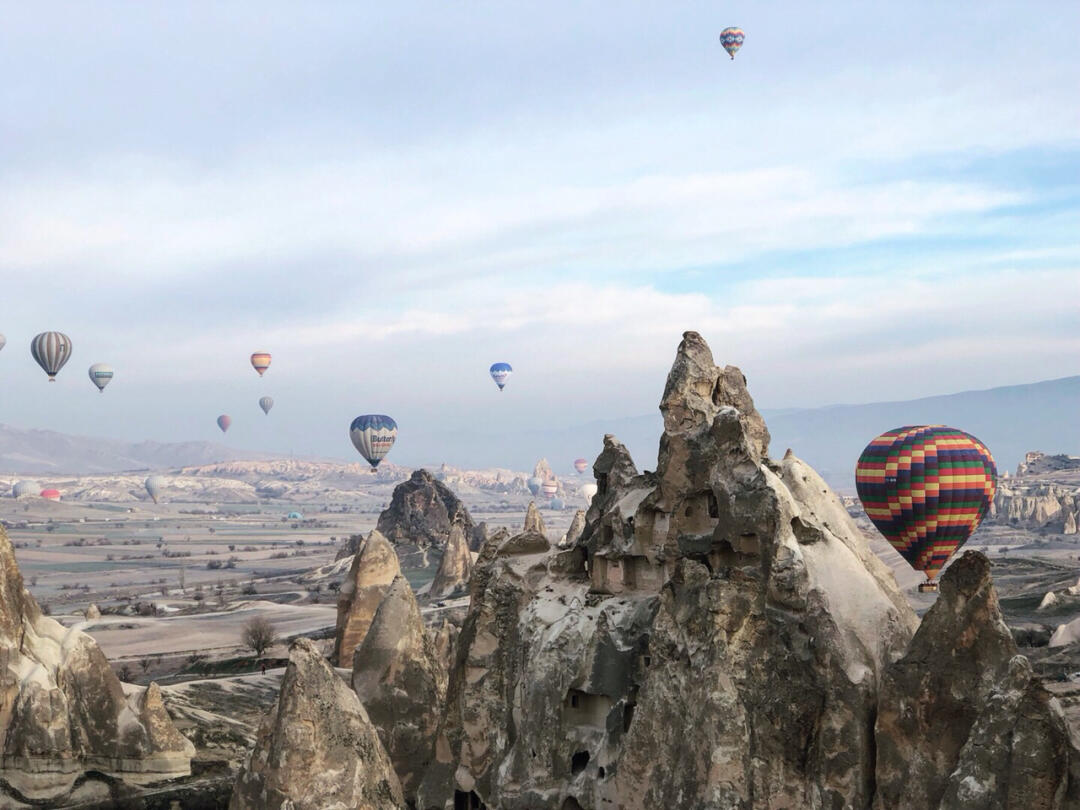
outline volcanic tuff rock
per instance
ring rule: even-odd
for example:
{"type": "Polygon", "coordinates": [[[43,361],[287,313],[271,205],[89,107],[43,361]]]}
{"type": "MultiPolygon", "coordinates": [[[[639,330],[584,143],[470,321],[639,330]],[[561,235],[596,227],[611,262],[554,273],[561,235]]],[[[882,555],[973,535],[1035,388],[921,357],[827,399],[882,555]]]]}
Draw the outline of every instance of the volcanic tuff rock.
{"type": "Polygon", "coordinates": [[[356,555],[362,547],[365,539],[362,534],[353,534],[343,540],[339,549],[335,556],[335,562],[356,555]]]}
{"type": "Polygon", "coordinates": [[[437,598],[450,596],[465,592],[468,588],[468,583],[472,568],[472,556],[463,529],[458,522],[451,527],[448,540],[442,554],[440,564],[429,590],[430,595],[437,598]]]}
{"type": "Polygon", "coordinates": [[[352,565],[341,589],[337,607],[334,657],[341,665],[350,661],[354,649],[362,642],[380,603],[393,581],[401,572],[397,555],[394,548],[378,530],[374,530],[368,536],[360,550],[354,557],[352,565]]]}
{"type": "Polygon", "coordinates": [[[887,668],[882,682],[876,726],[877,752],[875,810],[1007,808],[1042,810],[1079,806],[1080,788],[1070,776],[1070,745],[1061,709],[1032,674],[1028,660],[1018,654],[1013,637],[1004,622],[990,575],[990,563],[980,552],[968,551],[947,569],[941,579],[939,597],[923,619],[904,657],[887,668]]]}
{"type": "Polygon", "coordinates": [[[240,772],[229,806],[231,810],[398,810],[404,808],[401,786],[369,717],[356,695],[321,656],[312,641],[302,638],[293,641],[278,701],[259,729],[256,745],[240,772]]]}
{"type": "MultiPolygon", "coordinates": [[[[36,602],[24,588],[11,543],[0,526],[0,677],[4,694],[0,716],[0,738],[3,742],[3,779],[24,794],[44,800],[65,795],[83,771],[102,771],[137,781],[187,775],[195,747],[178,732],[166,712],[156,683],[128,697],[93,638],[75,628],[69,629],[41,614],[36,602]]],[[[0,789],[0,806],[5,801],[0,789]]]]}
{"type": "Polygon", "coordinates": [[[433,477],[427,470],[420,469],[413,472],[412,476],[394,489],[390,505],[379,517],[377,528],[384,536],[397,546],[403,563],[408,567],[426,567],[431,563],[428,552],[431,548],[442,549],[448,540],[451,528],[455,523],[460,525],[466,537],[471,539],[476,528],[465,506],[447,486],[433,477]]]}
{"type": "Polygon", "coordinates": [[[581,537],[571,549],[551,548],[532,509],[524,532],[510,539],[492,538],[483,546],[473,574],[472,601],[458,641],[433,762],[419,791],[420,808],[451,807],[463,798],[506,810],[685,807],[705,809],[868,807],[872,799],[877,681],[886,666],[901,656],[917,622],[887,569],[871,552],[839,501],[815,472],[789,453],[780,463],[767,459],[768,432],[736,367],[717,368],[701,336],[686,333],[660,403],[665,422],[657,472],[639,474],[625,448],[609,435],[594,468],[598,485],[581,537]]]}
{"type": "Polygon", "coordinates": [[[407,795],[411,794],[430,759],[439,712],[446,691],[446,672],[425,629],[415,597],[406,579],[398,575],[391,585],[379,608],[363,642],[356,650],[353,660],[352,685],[375,725],[407,795]]]}
{"type": "Polygon", "coordinates": [[[585,527],[585,510],[577,510],[567,531],[561,539],[558,544],[560,548],[566,548],[575,545],[583,532],[585,527]]]}

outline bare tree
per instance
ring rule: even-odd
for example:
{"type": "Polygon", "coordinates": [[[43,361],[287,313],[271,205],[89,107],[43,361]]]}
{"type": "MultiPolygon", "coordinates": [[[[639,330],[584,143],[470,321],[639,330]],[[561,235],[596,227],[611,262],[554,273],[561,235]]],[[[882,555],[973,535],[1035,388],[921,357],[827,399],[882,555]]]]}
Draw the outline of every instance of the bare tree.
{"type": "Polygon", "coordinates": [[[244,625],[242,636],[242,644],[253,651],[259,658],[278,641],[275,629],[271,623],[263,617],[255,616],[244,625]]]}
{"type": "Polygon", "coordinates": [[[131,676],[131,669],[129,664],[125,663],[119,667],[118,674],[119,679],[126,682],[130,682],[131,676]]]}
{"type": "Polygon", "coordinates": [[[147,673],[153,661],[149,658],[142,658],[139,662],[141,668],[144,675],[147,673]]]}

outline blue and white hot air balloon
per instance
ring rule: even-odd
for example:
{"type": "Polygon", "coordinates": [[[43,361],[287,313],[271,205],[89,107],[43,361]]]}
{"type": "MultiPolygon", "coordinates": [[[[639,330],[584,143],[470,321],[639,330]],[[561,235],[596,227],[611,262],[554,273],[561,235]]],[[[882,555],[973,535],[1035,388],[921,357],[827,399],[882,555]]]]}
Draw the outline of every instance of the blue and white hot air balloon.
{"type": "Polygon", "coordinates": [[[377,469],[378,465],[391,449],[396,439],[398,428],[396,422],[389,416],[377,414],[367,414],[356,417],[350,425],[350,437],[356,449],[371,465],[373,470],[377,469]]]}
{"type": "Polygon", "coordinates": [[[105,388],[114,377],[114,370],[110,365],[102,363],[95,363],[89,367],[88,374],[92,383],[103,393],[105,388]]]}
{"type": "Polygon", "coordinates": [[[494,381],[501,392],[507,383],[513,371],[512,367],[509,363],[501,362],[497,362],[490,366],[489,373],[494,381]]]}

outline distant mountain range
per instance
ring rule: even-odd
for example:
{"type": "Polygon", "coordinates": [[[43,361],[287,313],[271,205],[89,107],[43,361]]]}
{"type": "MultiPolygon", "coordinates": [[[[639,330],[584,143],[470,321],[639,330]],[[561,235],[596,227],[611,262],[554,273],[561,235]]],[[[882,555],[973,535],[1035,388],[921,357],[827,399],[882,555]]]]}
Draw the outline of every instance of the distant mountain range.
{"type": "Polygon", "coordinates": [[[221,445],[202,441],[167,443],[148,441],[134,443],[125,441],[74,436],[46,430],[20,429],[0,424],[0,472],[44,474],[90,474],[205,465],[221,461],[269,459],[270,455],[237,450],[221,445]]]}
{"type": "MultiPolygon", "coordinates": [[[[895,402],[763,411],[772,435],[771,454],[779,458],[788,447],[819,470],[834,487],[848,492],[854,488],[853,467],[866,442],[885,430],[907,424],[945,423],[975,434],[993,451],[1000,470],[1014,470],[1028,450],[1080,454],[1080,375],[1055,380],[895,402]]],[[[557,475],[570,476],[574,457],[585,457],[591,462],[601,450],[604,433],[612,433],[627,445],[640,469],[654,469],[663,422],[658,412],[637,417],[604,419],[564,428],[501,434],[459,431],[431,433],[430,446],[440,448],[441,458],[426,459],[426,467],[435,468],[443,461],[462,469],[508,468],[530,470],[538,458],[547,457],[557,475]]],[[[0,425],[0,472],[85,474],[200,466],[217,462],[269,460],[270,454],[242,451],[209,442],[129,442],[78,437],[42,430],[23,430],[0,425]]],[[[418,446],[424,446],[424,436],[416,435],[418,446]]]]}

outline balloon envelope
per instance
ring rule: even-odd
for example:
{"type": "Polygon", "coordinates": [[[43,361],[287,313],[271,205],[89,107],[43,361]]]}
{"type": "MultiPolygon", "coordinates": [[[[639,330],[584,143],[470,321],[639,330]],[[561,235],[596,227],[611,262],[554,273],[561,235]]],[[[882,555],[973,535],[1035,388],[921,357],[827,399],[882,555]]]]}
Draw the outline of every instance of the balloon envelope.
{"type": "Polygon", "coordinates": [[[114,371],[112,367],[107,364],[101,363],[96,363],[89,367],[88,374],[91,381],[102,393],[114,375],[114,371]]]}
{"type": "Polygon", "coordinates": [[[259,375],[263,376],[264,372],[268,369],[271,363],[271,354],[266,352],[257,352],[252,354],[250,360],[252,365],[259,375]]]}
{"type": "Polygon", "coordinates": [[[720,37],[721,44],[728,53],[733,60],[736,53],[741,47],[745,38],[745,33],[741,28],[735,27],[728,27],[721,32],[720,37]]]}
{"type": "Polygon", "coordinates": [[[978,439],[960,430],[940,425],[903,427],[883,433],[866,446],[856,465],[856,488],[867,515],[890,543],[913,568],[924,572],[931,581],[951,556],[973,533],[990,508],[996,488],[997,472],[992,455],[978,439]]]}
{"type": "Polygon", "coordinates": [[[500,391],[505,387],[513,371],[512,366],[508,363],[502,362],[498,362],[491,365],[489,371],[490,375],[497,385],[500,391]]]}
{"type": "Polygon", "coordinates": [[[558,498],[553,498],[550,503],[550,508],[553,510],[564,510],[565,506],[564,502],[558,498]]]}
{"type": "Polygon", "coordinates": [[[13,485],[12,492],[13,497],[18,498],[24,497],[30,495],[39,495],[41,488],[37,481],[29,480],[20,480],[13,485]]]}
{"type": "Polygon", "coordinates": [[[158,503],[158,498],[166,483],[165,478],[159,475],[152,475],[147,478],[144,483],[147,492],[151,497],[155,504],[158,503]]]}
{"type": "Polygon", "coordinates": [[[543,484],[542,479],[536,476],[532,476],[527,481],[527,485],[529,490],[533,496],[538,495],[543,484]]]}
{"type": "Polygon", "coordinates": [[[230,416],[226,414],[221,414],[217,419],[217,423],[219,427],[223,433],[227,432],[227,431],[231,425],[232,421],[230,416]]]}
{"type": "Polygon", "coordinates": [[[396,440],[398,428],[395,421],[389,416],[377,414],[367,414],[356,417],[350,425],[350,437],[356,449],[371,465],[374,470],[390,450],[396,440]]]}
{"type": "Polygon", "coordinates": [[[3,348],[6,344],[6,339],[4,335],[0,333],[0,350],[4,349],[3,348]]]}
{"type": "Polygon", "coordinates": [[[50,500],[60,500],[61,494],[58,490],[54,489],[43,489],[40,493],[40,497],[50,500]]]}
{"type": "Polygon", "coordinates": [[[597,493],[598,489],[597,485],[594,483],[587,483],[582,486],[582,494],[589,505],[597,493]]]}
{"type": "Polygon", "coordinates": [[[542,486],[542,490],[544,495],[549,498],[554,497],[558,489],[558,483],[556,479],[552,478],[544,482],[542,486]]]}
{"type": "Polygon", "coordinates": [[[54,381],[56,375],[69,359],[72,352],[72,344],[70,338],[59,332],[52,331],[41,333],[34,337],[31,344],[31,354],[34,359],[48,375],[50,381],[54,381]]]}
{"type": "Polygon", "coordinates": [[[585,472],[588,467],[588,463],[586,459],[582,458],[578,458],[574,460],[573,465],[576,472],[580,474],[585,472]]]}
{"type": "Polygon", "coordinates": [[[269,396],[265,396],[259,399],[259,404],[260,408],[264,411],[265,414],[268,414],[272,408],[274,404],[274,400],[269,396]]]}

